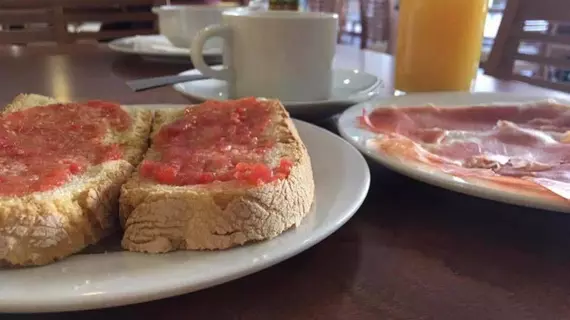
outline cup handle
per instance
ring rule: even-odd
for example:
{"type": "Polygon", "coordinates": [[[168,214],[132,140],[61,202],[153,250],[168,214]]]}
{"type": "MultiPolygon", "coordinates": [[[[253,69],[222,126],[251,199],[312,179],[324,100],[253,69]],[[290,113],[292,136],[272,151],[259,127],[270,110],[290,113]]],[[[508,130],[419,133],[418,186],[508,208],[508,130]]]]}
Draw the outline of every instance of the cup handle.
{"type": "Polygon", "coordinates": [[[231,30],[229,26],[225,25],[213,25],[205,28],[200,31],[193,40],[191,47],[190,54],[192,62],[196,69],[200,71],[205,76],[226,81],[231,82],[233,78],[233,73],[230,66],[226,65],[220,70],[215,70],[205,63],[204,57],[202,53],[204,45],[208,39],[217,36],[222,38],[224,42],[224,50],[228,50],[231,51],[231,30]]]}

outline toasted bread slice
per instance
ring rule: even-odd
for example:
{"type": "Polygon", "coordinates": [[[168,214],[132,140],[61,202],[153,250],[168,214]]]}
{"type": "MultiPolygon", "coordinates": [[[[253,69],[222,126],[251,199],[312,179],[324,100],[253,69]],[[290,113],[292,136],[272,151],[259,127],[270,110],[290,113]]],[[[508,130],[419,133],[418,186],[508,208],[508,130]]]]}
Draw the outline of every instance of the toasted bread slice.
{"type": "MultiPolygon", "coordinates": [[[[250,242],[273,238],[293,226],[298,225],[310,210],[314,199],[314,181],[309,154],[285,108],[276,100],[261,100],[270,107],[272,121],[265,133],[274,137],[276,142],[264,159],[266,164],[275,165],[284,155],[292,160],[293,165],[287,178],[273,181],[259,186],[242,184],[238,181],[218,181],[208,184],[201,184],[177,186],[156,183],[153,179],[143,178],[137,170],[122,188],[120,202],[120,218],[125,230],[122,245],[127,250],[152,253],[161,253],[180,249],[183,250],[224,249],[250,242]]],[[[184,116],[185,111],[181,109],[156,110],[152,136],[153,141],[161,128],[184,116]]],[[[144,159],[161,159],[159,155],[152,144],[144,159]]],[[[203,105],[197,105],[192,108],[208,108],[203,105]]]]}
{"type": "MultiPolygon", "coordinates": [[[[43,265],[71,255],[96,242],[117,229],[117,212],[120,187],[128,178],[148,147],[148,137],[151,127],[153,112],[148,110],[125,109],[133,119],[131,128],[124,132],[107,134],[106,139],[122,145],[124,152],[123,159],[110,161],[89,168],[83,173],[74,177],[64,185],[52,190],[28,194],[19,197],[7,196],[0,196],[0,265],[17,266],[43,265]]],[[[39,107],[59,102],[51,98],[32,94],[27,95],[21,94],[1,112],[13,112],[33,107],[39,107]]]]}

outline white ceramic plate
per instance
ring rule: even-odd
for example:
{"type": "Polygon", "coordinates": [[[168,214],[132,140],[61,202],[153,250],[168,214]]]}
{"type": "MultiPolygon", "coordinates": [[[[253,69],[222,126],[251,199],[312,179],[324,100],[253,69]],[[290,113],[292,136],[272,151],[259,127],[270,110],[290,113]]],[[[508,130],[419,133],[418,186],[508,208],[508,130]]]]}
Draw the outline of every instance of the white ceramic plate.
{"type": "MultiPolygon", "coordinates": [[[[321,117],[326,117],[341,112],[350,106],[370,99],[377,95],[381,82],[376,76],[357,70],[333,69],[332,97],[328,100],[318,101],[281,101],[293,117],[317,115],[321,117]]],[[[199,102],[207,100],[224,100],[228,99],[227,86],[227,82],[215,79],[202,80],[180,83],[173,86],[173,88],[194,102],[199,102]]],[[[200,71],[194,69],[180,73],[180,75],[189,75],[200,74],[200,71]]],[[[218,69],[222,66],[215,66],[214,69],[218,69]]]]}
{"type": "Polygon", "coordinates": [[[343,139],[323,129],[301,121],[294,121],[312,159],[316,189],[316,204],[312,212],[306,217],[298,228],[287,231],[275,239],[223,251],[201,252],[179,252],[157,255],[117,251],[104,254],[79,254],[50,265],[34,268],[14,270],[0,270],[0,312],[35,312],[81,310],[137,303],[191,292],[239,278],[271,266],[295,255],[316,244],[334,232],[349,220],[362,203],[368,191],[370,180],[369,170],[366,162],[360,153],[343,139]]]}
{"type": "MultiPolygon", "coordinates": [[[[125,53],[151,57],[174,58],[190,60],[190,52],[189,48],[182,48],[173,46],[168,40],[167,38],[161,35],[138,35],[140,36],[135,36],[116,39],[108,43],[109,48],[114,51],[125,53]]],[[[204,51],[205,58],[221,58],[222,50],[221,48],[215,48],[204,51]]]]}
{"type": "MultiPolygon", "coordinates": [[[[539,97],[498,93],[430,93],[426,94],[413,94],[382,99],[377,99],[353,106],[342,114],[338,121],[339,133],[365,154],[388,168],[415,179],[457,192],[492,200],[518,205],[542,209],[564,212],[570,212],[570,204],[556,203],[537,197],[523,196],[514,192],[496,189],[484,184],[465,180],[442,172],[436,169],[432,169],[422,166],[384,154],[366,143],[369,139],[373,138],[375,134],[357,127],[356,118],[361,115],[363,109],[370,112],[376,108],[391,106],[419,106],[431,103],[441,106],[453,106],[501,103],[514,103],[538,101],[550,98],[546,96],[539,97]]],[[[570,101],[555,99],[561,102],[570,104],[570,101]]]]}

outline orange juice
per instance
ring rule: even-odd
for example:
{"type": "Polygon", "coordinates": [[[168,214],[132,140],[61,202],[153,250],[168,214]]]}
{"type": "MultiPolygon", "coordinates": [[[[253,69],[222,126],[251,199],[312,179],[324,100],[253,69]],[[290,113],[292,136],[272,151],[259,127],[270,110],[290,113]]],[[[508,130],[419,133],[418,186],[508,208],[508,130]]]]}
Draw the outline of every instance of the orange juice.
{"type": "Polygon", "coordinates": [[[475,76],[479,65],[484,27],[488,6],[488,0],[400,0],[400,8],[396,54],[395,89],[407,92],[446,91],[468,91],[475,76]]]}

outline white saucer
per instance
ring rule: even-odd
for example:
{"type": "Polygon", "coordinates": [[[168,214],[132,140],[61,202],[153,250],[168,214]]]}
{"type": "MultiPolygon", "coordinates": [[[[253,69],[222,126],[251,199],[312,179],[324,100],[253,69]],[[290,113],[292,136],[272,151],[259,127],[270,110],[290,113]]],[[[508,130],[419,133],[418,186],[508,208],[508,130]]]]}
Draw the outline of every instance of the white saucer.
{"type": "MultiPolygon", "coordinates": [[[[370,182],[370,173],[366,162],[361,154],[347,142],[326,130],[304,122],[294,120],[300,135],[307,147],[312,160],[316,190],[316,204],[313,210],[298,226],[269,241],[260,242],[222,251],[198,252],[178,252],[156,255],[119,251],[96,254],[79,254],[47,266],[26,269],[0,270],[0,312],[39,312],[80,310],[125,305],[158,299],[199,290],[224,283],[259,271],[291,257],[315,245],[334,232],[349,220],[363,202],[368,191],[370,182]]],[[[108,250],[118,246],[118,241],[104,248],[108,250]]],[[[162,105],[152,107],[180,107],[175,105],[162,105]]]]}
{"type": "MultiPolygon", "coordinates": [[[[114,51],[130,54],[134,54],[143,56],[167,58],[174,58],[190,60],[190,52],[189,48],[182,48],[173,46],[168,40],[167,38],[161,35],[138,35],[140,36],[135,36],[116,39],[108,43],[109,48],[114,51]]],[[[205,58],[220,58],[222,54],[222,48],[213,48],[204,51],[205,58]]]]}
{"type": "MultiPolygon", "coordinates": [[[[544,96],[540,97],[499,93],[428,93],[426,94],[412,94],[381,99],[375,99],[352,107],[344,112],[338,120],[338,128],[341,135],[361,151],[379,163],[391,169],[409,177],[450,190],[478,197],[502,202],[517,205],[549,210],[570,213],[570,203],[564,201],[556,202],[536,196],[525,195],[509,190],[500,189],[481,181],[460,178],[431,167],[404,160],[381,152],[367,142],[376,135],[371,132],[357,127],[357,117],[362,115],[364,109],[369,112],[377,108],[392,106],[421,106],[430,103],[444,107],[480,105],[498,103],[517,103],[537,101],[543,101],[550,97],[544,96]]],[[[570,101],[558,100],[563,103],[570,104],[570,101]]]]}
{"type": "MultiPolygon", "coordinates": [[[[312,116],[326,117],[343,111],[350,106],[368,100],[377,95],[381,82],[376,76],[357,70],[334,69],[333,72],[333,89],[332,96],[329,100],[317,101],[281,101],[293,117],[312,116]]],[[[173,88],[194,102],[199,102],[207,100],[224,100],[228,99],[227,86],[227,82],[215,79],[208,79],[206,80],[194,81],[176,84],[173,88]]],[[[188,75],[201,74],[198,70],[194,69],[180,73],[182,75],[188,75]]],[[[215,66],[214,69],[218,69],[222,66],[215,66]]]]}

